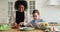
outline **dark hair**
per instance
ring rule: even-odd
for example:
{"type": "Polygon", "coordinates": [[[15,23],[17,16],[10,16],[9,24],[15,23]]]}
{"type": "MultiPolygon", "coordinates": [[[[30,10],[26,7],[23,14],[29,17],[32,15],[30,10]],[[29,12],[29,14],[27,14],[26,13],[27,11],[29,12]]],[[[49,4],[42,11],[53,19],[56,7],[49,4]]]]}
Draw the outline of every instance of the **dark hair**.
{"type": "Polygon", "coordinates": [[[21,5],[23,5],[24,6],[24,10],[28,9],[27,8],[27,1],[16,1],[15,4],[15,9],[18,10],[18,6],[21,5]]]}
{"type": "Polygon", "coordinates": [[[36,8],[35,10],[33,10],[32,14],[37,13],[38,13],[39,16],[39,12],[36,8]]]}

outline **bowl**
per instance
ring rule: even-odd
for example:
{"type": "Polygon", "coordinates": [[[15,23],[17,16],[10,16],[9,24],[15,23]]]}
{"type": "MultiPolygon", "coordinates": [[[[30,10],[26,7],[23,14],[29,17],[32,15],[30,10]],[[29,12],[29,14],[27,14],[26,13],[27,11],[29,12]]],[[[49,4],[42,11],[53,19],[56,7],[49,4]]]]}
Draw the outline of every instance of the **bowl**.
{"type": "Polygon", "coordinates": [[[9,30],[10,29],[9,25],[2,25],[1,23],[0,27],[0,31],[5,30],[9,30]]]}

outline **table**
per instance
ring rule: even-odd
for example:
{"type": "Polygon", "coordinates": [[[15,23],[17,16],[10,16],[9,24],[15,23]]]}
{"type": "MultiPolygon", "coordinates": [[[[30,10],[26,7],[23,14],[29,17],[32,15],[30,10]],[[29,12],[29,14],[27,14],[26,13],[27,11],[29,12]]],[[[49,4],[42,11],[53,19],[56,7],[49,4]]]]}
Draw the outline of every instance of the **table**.
{"type": "MultiPolygon", "coordinates": [[[[1,31],[0,32],[45,32],[45,31],[40,29],[36,29],[32,31],[21,31],[18,29],[9,29],[11,30],[1,31]]],[[[60,24],[50,24],[50,26],[60,26],[60,24]]]]}
{"type": "Polygon", "coordinates": [[[36,29],[32,31],[21,31],[18,29],[9,29],[11,30],[1,31],[0,32],[45,32],[45,31],[40,29],[36,29]]]}

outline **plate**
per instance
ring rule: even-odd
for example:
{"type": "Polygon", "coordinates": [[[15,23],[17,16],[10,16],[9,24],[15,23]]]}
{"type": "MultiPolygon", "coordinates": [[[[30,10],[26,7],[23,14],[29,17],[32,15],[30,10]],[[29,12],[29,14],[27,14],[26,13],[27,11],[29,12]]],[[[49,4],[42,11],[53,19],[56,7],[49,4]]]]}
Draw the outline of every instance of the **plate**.
{"type": "Polygon", "coordinates": [[[26,31],[30,31],[35,29],[36,28],[28,27],[23,27],[19,28],[19,30],[26,31]]]}

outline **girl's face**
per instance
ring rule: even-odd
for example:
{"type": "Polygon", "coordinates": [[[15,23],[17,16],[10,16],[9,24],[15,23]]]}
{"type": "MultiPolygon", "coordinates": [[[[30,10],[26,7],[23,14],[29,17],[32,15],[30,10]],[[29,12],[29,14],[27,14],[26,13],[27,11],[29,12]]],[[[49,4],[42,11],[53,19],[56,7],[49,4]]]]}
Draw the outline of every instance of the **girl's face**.
{"type": "Polygon", "coordinates": [[[24,11],[24,6],[23,5],[19,5],[18,8],[19,11],[22,12],[24,11]]]}
{"type": "Polygon", "coordinates": [[[40,17],[39,16],[38,13],[34,13],[33,15],[33,19],[36,20],[40,17]]]}

